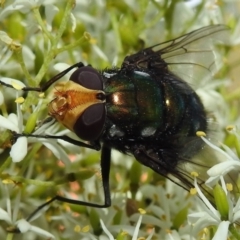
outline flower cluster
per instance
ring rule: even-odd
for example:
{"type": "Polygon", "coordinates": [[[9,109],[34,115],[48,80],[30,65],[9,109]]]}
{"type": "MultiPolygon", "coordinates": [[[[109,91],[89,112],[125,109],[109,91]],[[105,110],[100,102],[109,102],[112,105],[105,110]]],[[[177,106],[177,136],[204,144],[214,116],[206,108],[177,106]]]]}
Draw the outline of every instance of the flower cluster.
{"type": "MultiPolygon", "coordinates": [[[[232,184],[236,185],[238,174],[236,174],[239,170],[240,164],[240,160],[236,155],[230,148],[223,144],[221,145],[225,151],[215,145],[203,136],[202,137],[203,141],[214,150],[221,155],[221,162],[215,165],[207,171],[209,177],[205,184],[211,188],[213,188],[214,201],[211,201],[206,197],[197,183],[197,175],[195,175],[194,180],[194,185],[200,198],[204,204],[202,204],[202,208],[200,212],[196,212],[188,215],[188,219],[189,223],[193,226],[192,232],[193,236],[195,236],[204,229],[209,227],[216,226],[217,229],[214,235],[213,240],[222,239],[228,239],[230,235],[234,239],[238,239],[240,236],[240,234],[235,231],[235,228],[238,223],[240,219],[240,198],[237,197],[231,194],[232,184]],[[226,183],[225,177],[229,177],[232,172],[235,172],[230,179],[234,182],[232,183],[226,183]]],[[[201,233],[204,235],[207,233],[201,233]]],[[[238,133],[235,131],[236,135],[238,133]]]]}
{"type": "MultiPolygon", "coordinates": [[[[39,235],[49,239],[126,239],[133,238],[178,240],[183,239],[240,239],[239,234],[236,229],[240,216],[240,202],[233,189],[238,186],[239,156],[229,147],[233,141],[227,141],[227,145],[223,144],[219,148],[203,136],[202,141],[221,157],[219,162],[207,171],[208,177],[206,184],[214,192],[209,196],[200,185],[196,173],[193,178],[194,189],[201,201],[197,200],[170,181],[154,175],[151,170],[142,169],[131,157],[114,152],[110,178],[112,193],[112,206],[108,209],[92,209],[82,206],[53,203],[45,207],[27,221],[32,212],[45,201],[57,194],[84,201],[103,201],[101,177],[99,173],[99,154],[59,140],[45,138],[27,137],[27,134],[36,135],[75,136],[70,131],[63,128],[53,120],[48,121],[46,107],[52,97],[46,92],[46,98],[42,98],[36,93],[27,93],[21,90],[26,86],[37,86],[74,63],[81,61],[86,65],[90,64],[99,70],[113,65],[119,66],[124,57],[145,47],[179,36],[194,29],[211,24],[226,24],[232,27],[228,50],[240,42],[240,19],[237,1],[221,1],[221,5],[214,0],[206,1],[193,0],[189,1],[106,1],[71,0],[67,1],[24,0],[20,1],[0,1],[1,10],[0,15],[0,82],[0,151],[1,155],[0,176],[0,232],[11,240],[14,232],[19,231],[23,239],[38,239],[39,235]],[[78,181],[66,183],[71,172],[77,173],[78,181]]],[[[219,124],[220,128],[236,117],[233,113],[239,113],[239,105],[229,108],[227,101],[239,100],[238,88],[233,94],[221,95],[231,83],[228,74],[231,64],[225,59],[221,76],[217,75],[217,81],[203,80],[196,70],[198,64],[193,64],[187,72],[182,72],[182,76],[197,88],[197,92],[202,98],[208,112],[214,112],[219,124]]],[[[236,128],[229,128],[236,136],[235,143],[240,141],[236,128]]]]}

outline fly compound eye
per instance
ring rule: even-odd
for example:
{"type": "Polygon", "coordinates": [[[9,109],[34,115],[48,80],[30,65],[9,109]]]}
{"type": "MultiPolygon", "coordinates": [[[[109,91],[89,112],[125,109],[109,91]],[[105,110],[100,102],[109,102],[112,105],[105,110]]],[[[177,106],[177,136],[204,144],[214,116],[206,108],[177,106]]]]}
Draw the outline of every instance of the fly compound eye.
{"type": "Polygon", "coordinates": [[[92,141],[97,140],[100,136],[103,130],[103,128],[105,121],[106,112],[105,108],[105,104],[99,103],[100,104],[95,104],[88,107],[77,120],[73,128],[75,133],[82,139],[88,141],[92,141]]]}
{"type": "Polygon", "coordinates": [[[103,90],[103,84],[102,79],[98,71],[91,67],[87,66],[77,69],[71,76],[70,79],[71,80],[81,85],[86,88],[94,90],[103,90]]]}

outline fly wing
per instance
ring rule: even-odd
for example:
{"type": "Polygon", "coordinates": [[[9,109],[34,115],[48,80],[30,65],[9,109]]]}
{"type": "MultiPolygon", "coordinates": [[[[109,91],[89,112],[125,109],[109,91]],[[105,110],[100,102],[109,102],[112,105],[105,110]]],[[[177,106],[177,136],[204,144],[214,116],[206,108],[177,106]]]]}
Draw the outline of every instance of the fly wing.
{"type": "MultiPolygon", "coordinates": [[[[171,146],[167,149],[154,148],[150,148],[143,146],[141,146],[135,149],[134,154],[135,158],[141,163],[146,166],[150,168],[157,173],[170,180],[179,186],[183,188],[188,191],[192,188],[194,188],[194,179],[190,172],[194,171],[200,173],[200,175],[197,179],[198,184],[201,189],[207,196],[212,197],[210,192],[208,188],[204,184],[207,178],[207,170],[212,166],[213,162],[202,162],[197,156],[198,154],[195,156],[193,158],[184,154],[186,148],[190,148],[187,144],[186,147],[180,148],[177,146],[171,146]]],[[[189,138],[193,144],[201,142],[201,138],[193,138],[189,137],[189,138]]]]}
{"type": "Polygon", "coordinates": [[[137,69],[163,69],[167,68],[183,79],[188,82],[194,80],[194,82],[198,79],[202,80],[209,75],[214,74],[218,67],[221,57],[217,53],[216,44],[222,42],[226,42],[226,39],[228,27],[224,25],[211,25],[196,30],[174,39],[150,47],[140,51],[137,53],[126,57],[123,63],[123,67],[131,67],[137,69]]]}

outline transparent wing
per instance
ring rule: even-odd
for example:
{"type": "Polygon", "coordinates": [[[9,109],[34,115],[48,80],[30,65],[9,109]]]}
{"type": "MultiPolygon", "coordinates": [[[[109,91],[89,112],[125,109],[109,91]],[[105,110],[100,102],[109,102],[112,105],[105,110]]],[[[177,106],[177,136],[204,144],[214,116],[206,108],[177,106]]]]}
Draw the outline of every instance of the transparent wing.
{"type": "Polygon", "coordinates": [[[157,68],[161,69],[165,65],[167,65],[169,70],[173,72],[186,81],[190,82],[194,80],[194,82],[198,79],[204,80],[203,79],[212,74],[218,69],[221,58],[218,53],[217,44],[222,43],[226,43],[228,34],[228,27],[224,25],[213,25],[204,27],[186,34],[177,38],[155,45],[138,52],[138,53],[126,57],[123,63],[123,66],[127,66],[139,68],[157,68]]]}

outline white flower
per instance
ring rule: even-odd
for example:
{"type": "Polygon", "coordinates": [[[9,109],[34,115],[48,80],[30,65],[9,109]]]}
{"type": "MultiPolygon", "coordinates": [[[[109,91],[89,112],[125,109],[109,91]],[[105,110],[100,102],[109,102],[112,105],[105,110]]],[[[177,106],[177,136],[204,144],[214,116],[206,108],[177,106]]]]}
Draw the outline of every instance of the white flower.
{"type": "Polygon", "coordinates": [[[204,142],[213,149],[221,155],[222,155],[224,159],[223,161],[215,165],[208,170],[207,173],[210,177],[209,178],[205,183],[207,186],[211,187],[215,185],[219,180],[222,176],[224,176],[230,172],[234,170],[235,171],[239,171],[240,169],[240,162],[237,156],[236,155],[230,148],[223,144],[222,145],[225,151],[224,151],[220,148],[217,146],[213,144],[204,137],[201,137],[204,142]]]}
{"type": "Polygon", "coordinates": [[[188,219],[191,224],[193,224],[193,235],[196,235],[199,231],[208,226],[213,225],[218,226],[217,230],[214,236],[213,240],[222,239],[227,239],[229,232],[229,225],[234,223],[240,219],[240,198],[235,203],[234,198],[231,198],[229,193],[227,190],[225,181],[224,176],[228,174],[232,171],[240,171],[240,162],[238,158],[234,152],[230,148],[223,144],[222,145],[225,151],[213,144],[205,138],[201,137],[204,142],[222,156],[223,156],[222,161],[210,168],[207,172],[210,177],[205,183],[207,186],[212,187],[216,190],[217,188],[216,184],[221,183],[221,194],[217,194],[215,190],[214,196],[217,208],[217,210],[212,204],[204,195],[197,183],[196,177],[194,180],[194,185],[200,198],[205,205],[203,206],[204,210],[200,212],[194,213],[188,215],[188,219]]]}
{"type": "Polygon", "coordinates": [[[49,239],[55,239],[55,237],[50,233],[38,227],[32,225],[27,221],[25,219],[21,219],[17,221],[16,224],[17,227],[21,233],[25,233],[26,232],[31,231],[39,235],[41,235],[48,238],[49,239]]]}
{"type": "Polygon", "coordinates": [[[227,201],[223,203],[228,205],[229,210],[228,213],[228,219],[226,220],[222,220],[222,218],[221,214],[204,195],[197,183],[197,181],[195,177],[194,184],[194,185],[196,189],[199,196],[205,205],[203,205],[203,211],[194,213],[188,215],[188,219],[189,223],[193,226],[192,232],[193,236],[195,236],[202,230],[206,227],[208,227],[212,225],[214,225],[218,227],[216,232],[213,238],[213,240],[217,240],[219,239],[223,240],[227,240],[229,232],[229,225],[235,222],[240,219],[240,198],[234,208],[234,203],[229,196],[228,192],[226,191],[225,184],[223,177],[221,177],[221,181],[222,187],[226,195],[226,197],[227,201]]]}
{"type": "MultiPolygon", "coordinates": [[[[139,233],[141,224],[142,222],[143,215],[141,214],[140,214],[135,228],[134,229],[132,236],[132,240],[137,240],[138,238],[139,233]]],[[[115,239],[108,229],[107,228],[104,223],[102,219],[100,219],[100,223],[102,227],[103,230],[108,237],[109,240],[113,240],[115,239]]],[[[152,238],[155,232],[154,230],[154,228],[146,239],[147,240],[153,239],[152,238]]],[[[124,226],[119,225],[118,229],[123,229],[124,231],[124,226]]],[[[125,232],[128,232],[126,229],[125,232]]],[[[130,227],[127,228],[130,229],[130,227]]]]}
{"type": "MultiPolygon", "coordinates": [[[[20,138],[14,143],[10,152],[10,155],[13,161],[14,162],[18,162],[20,161],[26,156],[27,152],[27,138],[25,137],[21,137],[23,138],[20,138]]],[[[0,127],[6,129],[13,131],[17,133],[20,133],[21,125],[20,121],[21,117],[17,117],[17,115],[12,113],[6,118],[0,115],[0,127]]]]}
{"type": "MultiPolygon", "coordinates": [[[[49,239],[55,239],[55,237],[50,233],[38,227],[32,225],[24,219],[16,220],[17,218],[18,213],[20,204],[20,196],[21,198],[20,192],[15,199],[13,206],[14,206],[14,209],[12,210],[10,198],[8,189],[5,184],[4,186],[1,184],[2,189],[4,193],[5,198],[7,207],[7,211],[2,208],[0,208],[0,220],[6,221],[7,223],[13,225],[11,226],[16,226],[18,230],[22,233],[24,233],[30,231],[42,236],[46,237],[49,239]]],[[[9,227],[8,229],[10,232],[16,230],[15,228],[9,227]]]]}

